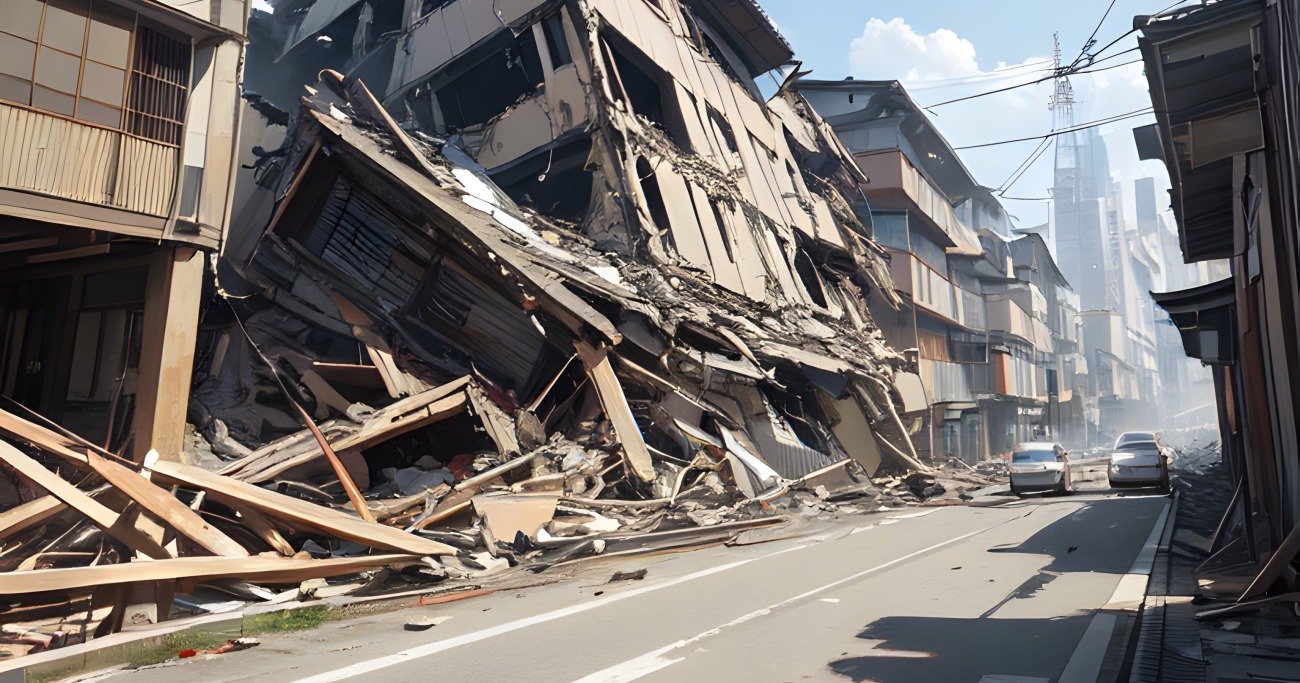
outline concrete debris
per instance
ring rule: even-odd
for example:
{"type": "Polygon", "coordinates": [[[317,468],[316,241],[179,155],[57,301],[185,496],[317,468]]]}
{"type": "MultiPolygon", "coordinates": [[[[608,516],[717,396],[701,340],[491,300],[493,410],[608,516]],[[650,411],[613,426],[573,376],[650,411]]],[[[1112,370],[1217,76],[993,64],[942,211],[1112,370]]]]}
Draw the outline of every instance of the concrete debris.
{"type": "MultiPolygon", "coordinates": [[[[157,621],[228,603],[396,591],[547,568],[592,557],[763,540],[756,532],[801,517],[851,513],[952,497],[979,477],[924,463],[911,443],[915,364],[886,344],[871,313],[899,302],[860,189],[868,179],[799,93],[785,89],[761,98],[753,78],[784,64],[790,49],[766,21],[743,29],[671,2],[662,13],[642,2],[503,3],[457,0],[438,4],[420,21],[368,27],[353,56],[311,49],[304,11],[253,12],[254,35],[295,35],[280,51],[254,39],[248,50],[243,137],[260,142],[242,170],[220,258],[199,259],[192,288],[213,293],[202,312],[190,394],[177,387],[135,402],[173,420],[175,448],[155,432],[98,431],[0,411],[0,530],[0,611],[11,656],[120,631],[131,606],[150,605],[157,621]],[[720,39],[750,46],[741,57],[720,53],[693,27],[704,24],[720,39]],[[449,41],[441,15],[449,11],[473,34],[449,41]],[[693,55],[657,64],[651,55],[693,55]]],[[[407,16],[400,4],[380,2],[374,19],[407,16]]]]}
{"type": "Polygon", "coordinates": [[[613,574],[607,583],[613,583],[623,581],[639,581],[644,579],[648,573],[647,569],[643,568],[637,570],[625,572],[623,571],[618,571],[613,574]]]}

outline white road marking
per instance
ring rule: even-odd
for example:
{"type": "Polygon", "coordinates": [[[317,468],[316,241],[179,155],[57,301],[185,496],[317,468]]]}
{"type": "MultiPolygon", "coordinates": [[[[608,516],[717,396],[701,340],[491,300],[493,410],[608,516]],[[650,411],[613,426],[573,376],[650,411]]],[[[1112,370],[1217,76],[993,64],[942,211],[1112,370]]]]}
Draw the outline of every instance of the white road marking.
{"type": "Polygon", "coordinates": [[[1117,621],[1116,614],[1108,612],[1098,612],[1094,616],[1057,682],[1060,683],[1095,683],[1117,621]]]}
{"type": "Polygon", "coordinates": [[[1170,505],[1167,501],[1152,530],[1130,569],[1121,579],[1114,592],[1103,609],[1135,609],[1144,600],[1148,579],[1153,567],[1154,560],[1170,509],[1170,505]]]}
{"type": "Polygon", "coordinates": [[[669,653],[720,633],[724,630],[767,615],[776,610],[849,582],[883,570],[918,556],[961,541],[994,528],[1001,524],[995,524],[946,540],[834,581],[761,609],[750,612],[733,620],[684,640],[680,640],[637,657],[596,672],[580,679],[574,683],[624,683],[635,680],[683,660],[685,656],[673,658],[664,657],[669,653]]]}
{"type": "Polygon", "coordinates": [[[877,523],[854,528],[848,535],[852,535],[882,526],[894,524],[899,520],[923,517],[939,511],[943,508],[936,508],[938,507],[908,514],[891,516],[877,523]]]}
{"type": "Polygon", "coordinates": [[[350,666],[298,680],[294,683],[327,683],[373,672],[377,670],[410,662],[416,659],[501,635],[527,627],[584,612],[661,589],[678,585],[736,568],[763,559],[802,549],[808,545],[797,545],[768,554],[724,564],[658,583],[607,596],[587,602],[516,620],[459,636],[414,647],[386,656],[364,661],[350,666]]]}
{"type": "Polygon", "coordinates": [[[1134,611],[1142,603],[1160,539],[1164,531],[1171,504],[1167,502],[1128,572],[1122,576],[1108,602],[1094,614],[1083,636],[1059,678],[1057,683],[1089,683],[1097,680],[1118,619],[1116,611],[1134,611]]]}
{"type": "Polygon", "coordinates": [[[841,599],[835,598],[823,598],[819,601],[827,603],[839,603],[841,599]]]}

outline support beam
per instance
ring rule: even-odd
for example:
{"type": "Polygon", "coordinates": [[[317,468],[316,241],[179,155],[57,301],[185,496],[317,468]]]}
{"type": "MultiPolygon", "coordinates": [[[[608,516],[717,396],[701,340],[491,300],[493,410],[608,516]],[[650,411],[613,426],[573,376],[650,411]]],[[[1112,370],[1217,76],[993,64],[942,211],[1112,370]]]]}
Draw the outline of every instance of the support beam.
{"type": "Polygon", "coordinates": [[[141,463],[149,449],[156,449],[163,460],[180,462],[183,457],[183,433],[197,337],[198,316],[201,299],[205,256],[189,248],[159,249],[151,260],[146,293],[138,387],[134,420],[135,438],[131,457],[141,463]]]}
{"type": "Polygon", "coordinates": [[[583,341],[575,341],[575,348],[584,365],[597,393],[606,416],[612,423],[630,474],[645,482],[654,481],[656,474],[651,457],[618,379],[609,360],[607,349],[603,348],[597,349],[583,341]]]}

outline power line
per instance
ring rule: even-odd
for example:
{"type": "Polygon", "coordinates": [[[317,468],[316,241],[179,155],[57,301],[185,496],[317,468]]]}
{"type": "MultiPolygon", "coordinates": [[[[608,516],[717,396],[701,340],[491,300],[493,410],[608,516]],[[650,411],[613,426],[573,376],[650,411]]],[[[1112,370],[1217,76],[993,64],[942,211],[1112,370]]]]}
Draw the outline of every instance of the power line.
{"type": "Polygon", "coordinates": [[[1125,66],[1141,62],[1140,59],[1130,61],[1094,69],[1085,69],[1072,71],[1067,68],[1062,68],[1060,72],[1031,81],[993,90],[982,92],[929,105],[924,106],[923,109],[928,109],[1008,91],[1037,84],[1063,76],[1092,73],[1125,66]]]}
{"type": "Polygon", "coordinates": [[[998,186],[995,191],[1000,192],[1009,186],[1018,175],[1023,167],[1031,162],[1036,156],[1050,141],[1044,139],[1040,144],[1033,149],[1026,157],[1008,176],[1003,183],[998,186]]]}
{"type": "Polygon", "coordinates": [[[951,87],[955,87],[970,83],[979,83],[1013,78],[1030,75],[1037,72],[1050,72],[1052,67],[1041,67],[1045,64],[1051,64],[1051,60],[1040,60],[1017,65],[1004,67],[966,76],[958,76],[946,78],[915,81],[908,89],[914,91],[951,87]]]}
{"type": "Polygon", "coordinates": [[[1097,33],[1106,20],[1116,4],[1116,0],[1111,0],[1107,8],[1081,49],[1080,53],[1070,65],[1067,69],[1072,69],[1078,66],[1089,53],[1088,49],[1095,45],[1095,38],[1097,33]]]}
{"type": "Polygon", "coordinates": [[[1144,115],[1153,111],[1153,107],[1147,107],[1142,109],[1093,121],[1041,135],[964,146],[954,147],[955,150],[961,150],[985,147],[1051,138],[1067,133],[1075,132],[1126,119],[1144,115]]]}
{"type": "Polygon", "coordinates": [[[1023,177],[1055,142],[1055,137],[1045,139],[1045,143],[1035,155],[1024,166],[1006,186],[999,191],[999,196],[1003,196],[1008,191],[1023,177]]]}

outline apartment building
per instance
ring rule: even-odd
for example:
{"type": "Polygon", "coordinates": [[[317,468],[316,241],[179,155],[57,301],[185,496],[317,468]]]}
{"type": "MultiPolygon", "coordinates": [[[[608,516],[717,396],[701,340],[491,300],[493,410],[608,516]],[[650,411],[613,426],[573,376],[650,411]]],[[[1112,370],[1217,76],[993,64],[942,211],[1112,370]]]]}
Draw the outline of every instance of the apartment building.
{"type": "Polygon", "coordinates": [[[1054,334],[1067,334],[1057,289],[1068,286],[1052,261],[1040,236],[1015,241],[1008,215],[990,191],[978,183],[952,148],[897,81],[798,81],[797,87],[844,141],[868,179],[861,189],[871,205],[876,241],[888,251],[895,285],[905,305],[897,310],[875,310],[876,318],[891,345],[913,349],[930,404],[926,445],[934,455],[954,455],[970,461],[1010,451],[1018,441],[1046,438],[1058,432],[1058,361],[1054,334]],[[1026,239],[1044,247],[1034,250],[1026,239]]]}
{"type": "MultiPolygon", "coordinates": [[[[422,3],[274,3],[274,13],[255,15],[252,32],[284,38],[283,47],[249,55],[261,125],[285,133],[281,146],[261,149],[259,169],[241,176],[239,216],[224,263],[267,296],[242,303],[250,316],[273,312],[309,326],[317,343],[269,349],[335,362],[334,352],[363,345],[429,386],[474,373],[528,404],[561,389],[583,392],[582,374],[609,370],[590,354],[573,363],[575,345],[602,349],[631,363],[599,378],[604,409],[612,414],[627,398],[681,388],[671,404],[639,398],[627,408],[648,439],[666,429],[672,438],[655,446],[675,453],[683,433],[724,426],[783,476],[798,476],[849,456],[873,472],[899,464],[924,470],[911,443],[911,417],[926,410],[919,383],[900,355],[881,341],[867,301],[898,304],[859,187],[864,177],[836,137],[788,84],[790,48],[755,3],[702,0],[460,0],[422,3]],[[367,136],[381,140],[401,162],[374,150],[367,136]]],[[[214,415],[243,410],[204,388],[214,415]]],[[[590,405],[572,403],[550,408],[554,420],[590,405]]],[[[626,421],[618,428],[629,449],[639,449],[626,421]]]]}

